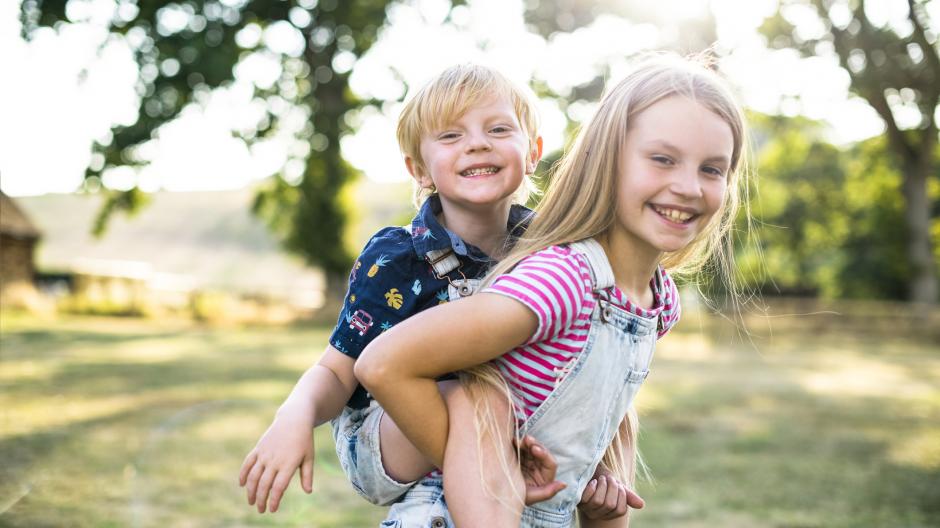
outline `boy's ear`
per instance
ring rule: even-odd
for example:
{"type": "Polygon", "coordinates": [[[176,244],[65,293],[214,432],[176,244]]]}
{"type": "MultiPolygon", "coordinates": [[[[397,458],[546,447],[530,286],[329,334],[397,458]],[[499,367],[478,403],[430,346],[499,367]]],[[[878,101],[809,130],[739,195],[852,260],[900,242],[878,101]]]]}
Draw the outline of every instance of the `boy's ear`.
{"type": "Polygon", "coordinates": [[[411,156],[406,156],[405,159],[406,168],[411,176],[415,179],[422,188],[430,188],[434,185],[431,179],[417,162],[411,156]]]}
{"type": "Polygon", "coordinates": [[[543,140],[541,136],[537,136],[530,152],[526,165],[526,174],[533,174],[542,156],[543,146],[543,140]]]}

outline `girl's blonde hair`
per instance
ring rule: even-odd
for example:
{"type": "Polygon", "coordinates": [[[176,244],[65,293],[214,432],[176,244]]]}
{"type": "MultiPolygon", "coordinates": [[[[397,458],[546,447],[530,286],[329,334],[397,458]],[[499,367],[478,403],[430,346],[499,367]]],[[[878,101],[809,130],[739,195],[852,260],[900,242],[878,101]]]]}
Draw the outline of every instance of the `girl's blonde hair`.
{"type": "MultiPolygon", "coordinates": [[[[529,139],[528,153],[534,149],[538,135],[538,116],[532,93],[517,85],[495,69],[477,64],[462,64],[450,67],[436,76],[411,97],[400,114],[397,129],[397,137],[402,153],[413,160],[416,170],[423,171],[427,170],[420,151],[421,140],[424,135],[443,128],[450,122],[459,118],[473,107],[487,102],[493,97],[503,97],[511,103],[519,123],[524,129],[529,139]]],[[[415,186],[413,201],[417,207],[436,190],[415,186]]],[[[514,199],[520,203],[525,203],[532,188],[528,176],[514,199]]]]}
{"type": "MultiPolygon", "coordinates": [[[[682,58],[673,54],[655,54],[641,61],[627,77],[608,90],[592,118],[582,129],[571,147],[553,169],[553,177],[535,216],[525,233],[486,277],[484,285],[491,283],[497,276],[508,272],[527,256],[547,247],[604,235],[616,220],[620,153],[634,117],[659,101],[674,96],[685,97],[702,105],[728,123],[734,138],[725,194],[721,207],[706,226],[686,247],[664,256],[661,263],[674,276],[689,277],[711,262],[734,300],[739,293],[734,281],[732,225],[743,202],[749,222],[750,215],[747,207],[748,173],[746,168],[747,134],[743,111],[723,79],[711,69],[714,64],[705,56],[682,58]]],[[[646,468],[638,458],[628,460],[623,457],[624,447],[635,451],[638,426],[636,417],[632,410],[601,462],[626,483],[632,483],[636,467],[646,468]]],[[[472,398],[485,401],[484,392],[495,387],[502,394],[509,394],[505,381],[492,368],[484,367],[470,370],[462,379],[472,398]]],[[[493,414],[482,407],[477,414],[478,428],[483,427],[479,423],[493,414]]]]}

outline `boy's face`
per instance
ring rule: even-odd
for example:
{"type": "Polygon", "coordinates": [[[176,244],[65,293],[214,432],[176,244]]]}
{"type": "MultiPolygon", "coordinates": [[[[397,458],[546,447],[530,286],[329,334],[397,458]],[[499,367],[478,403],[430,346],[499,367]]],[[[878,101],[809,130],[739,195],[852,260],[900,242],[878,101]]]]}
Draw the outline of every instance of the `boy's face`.
{"type": "Polygon", "coordinates": [[[441,130],[432,130],[421,136],[420,151],[425,165],[421,169],[412,158],[405,158],[408,170],[424,188],[436,187],[443,203],[465,208],[493,205],[510,199],[522,183],[524,176],[533,172],[541,153],[541,138],[530,149],[528,135],[519,122],[511,102],[505,97],[496,96],[485,99],[461,116],[450,121],[441,130]]]}

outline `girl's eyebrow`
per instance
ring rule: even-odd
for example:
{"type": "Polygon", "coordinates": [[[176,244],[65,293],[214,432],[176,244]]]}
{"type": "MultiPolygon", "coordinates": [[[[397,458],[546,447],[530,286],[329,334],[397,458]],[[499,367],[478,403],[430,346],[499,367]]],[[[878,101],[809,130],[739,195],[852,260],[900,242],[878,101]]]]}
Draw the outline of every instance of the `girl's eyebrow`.
{"type": "MultiPolygon", "coordinates": [[[[675,152],[680,152],[681,149],[665,140],[653,140],[647,143],[647,148],[659,148],[675,152]]],[[[715,155],[707,158],[702,161],[710,163],[723,163],[727,164],[730,163],[730,158],[726,155],[715,155]]]]}

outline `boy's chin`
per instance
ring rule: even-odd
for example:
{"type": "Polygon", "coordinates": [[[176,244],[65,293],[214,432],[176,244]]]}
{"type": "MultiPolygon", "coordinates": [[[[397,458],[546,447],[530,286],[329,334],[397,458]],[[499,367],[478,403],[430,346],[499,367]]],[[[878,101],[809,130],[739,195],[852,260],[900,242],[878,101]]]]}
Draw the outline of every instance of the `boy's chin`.
{"type": "Polygon", "coordinates": [[[508,201],[512,201],[513,195],[516,193],[513,192],[509,193],[475,194],[466,195],[448,196],[442,195],[442,200],[461,205],[473,207],[493,207],[503,205],[508,201]]]}

